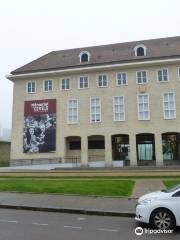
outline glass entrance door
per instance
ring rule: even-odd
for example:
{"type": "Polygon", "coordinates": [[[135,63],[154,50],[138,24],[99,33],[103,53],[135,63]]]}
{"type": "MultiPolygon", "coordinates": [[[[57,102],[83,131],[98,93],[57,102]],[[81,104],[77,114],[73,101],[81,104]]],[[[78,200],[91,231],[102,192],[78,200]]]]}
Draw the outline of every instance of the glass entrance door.
{"type": "Polygon", "coordinates": [[[153,144],[151,143],[142,143],[144,144],[139,144],[137,145],[138,151],[138,160],[153,160],[153,144]]]}
{"type": "Polygon", "coordinates": [[[154,135],[152,134],[139,134],[137,135],[136,136],[136,140],[137,156],[137,160],[141,161],[148,160],[146,161],[151,161],[155,160],[155,146],[154,135]]]}

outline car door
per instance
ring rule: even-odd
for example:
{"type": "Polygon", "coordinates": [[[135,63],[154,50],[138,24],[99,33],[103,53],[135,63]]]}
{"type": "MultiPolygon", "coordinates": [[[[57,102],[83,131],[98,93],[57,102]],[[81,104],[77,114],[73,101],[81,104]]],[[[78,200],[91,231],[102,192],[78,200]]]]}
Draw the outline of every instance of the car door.
{"type": "Polygon", "coordinates": [[[176,220],[178,225],[180,225],[180,190],[179,190],[173,194],[172,197],[174,198],[176,207],[176,211],[175,212],[177,220],[176,218],[176,220]]]}

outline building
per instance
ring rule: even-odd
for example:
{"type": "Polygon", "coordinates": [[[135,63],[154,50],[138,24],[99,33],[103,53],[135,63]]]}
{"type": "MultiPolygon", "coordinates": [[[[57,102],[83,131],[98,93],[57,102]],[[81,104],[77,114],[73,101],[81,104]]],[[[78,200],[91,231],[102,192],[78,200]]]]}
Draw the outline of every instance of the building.
{"type": "Polygon", "coordinates": [[[159,166],[180,163],[180,37],[165,38],[148,40],[66,50],[51,52],[11,72],[6,78],[14,82],[13,124],[12,132],[11,165],[33,164],[50,162],[54,163],[58,162],[77,163],[82,166],[117,166],[128,165],[132,166],[141,165],[154,165],[159,166]]]}
{"type": "Polygon", "coordinates": [[[11,129],[7,128],[3,128],[0,123],[0,141],[10,142],[11,140],[11,129]]]}

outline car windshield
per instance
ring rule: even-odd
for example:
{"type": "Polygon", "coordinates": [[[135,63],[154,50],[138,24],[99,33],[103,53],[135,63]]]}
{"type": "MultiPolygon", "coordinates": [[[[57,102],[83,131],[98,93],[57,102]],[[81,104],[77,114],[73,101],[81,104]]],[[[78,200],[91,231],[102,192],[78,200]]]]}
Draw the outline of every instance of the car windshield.
{"type": "Polygon", "coordinates": [[[179,184],[175,186],[166,190],[162,190],[162,192],[169,193],[171,193],[179,189],[180,189],[180,184],[179,184]]]}

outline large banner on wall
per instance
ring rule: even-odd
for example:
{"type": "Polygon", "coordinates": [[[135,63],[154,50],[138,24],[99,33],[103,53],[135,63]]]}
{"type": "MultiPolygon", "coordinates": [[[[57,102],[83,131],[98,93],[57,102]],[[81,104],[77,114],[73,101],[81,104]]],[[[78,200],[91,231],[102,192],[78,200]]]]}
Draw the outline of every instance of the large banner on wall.
{"type": "Polygon", "coordinates": [[[48,99],[44,100],[24,101],[24,126],[23,147],[23,152],[26,153],[39,153],[52,152],[56,151],[56,99],[48,99]]]}

